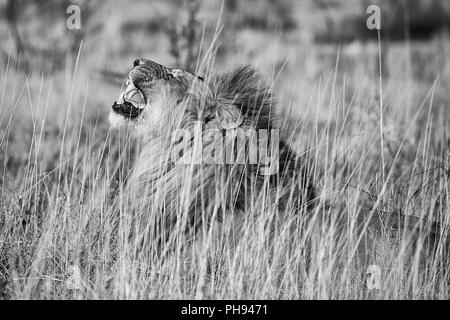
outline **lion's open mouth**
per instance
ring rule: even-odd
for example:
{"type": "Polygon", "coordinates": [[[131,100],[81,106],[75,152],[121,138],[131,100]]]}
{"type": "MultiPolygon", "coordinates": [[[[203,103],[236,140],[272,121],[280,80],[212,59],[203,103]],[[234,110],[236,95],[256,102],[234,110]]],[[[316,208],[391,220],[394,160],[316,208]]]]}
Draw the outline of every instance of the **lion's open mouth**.
{"type": "Polygon", "coordinates": [[[133,118],[138,117],[143,110],[143,109],[138,108],[136,107],[131,103],[127,101],[126,100],[123,104],[119,104],[115,101],[112,107],[113,111],[126,117],[133,118]]]}
{"type": "Polygon", "coordinates": [[[134,118],[140,115],[143,110],[145,106],[145,101],[144,96],[140,90],[133,85],[132,81],[128,80],[126,84],[126,87],[112,107],[113,111],[126,117],[130,118],[134,118]]]}

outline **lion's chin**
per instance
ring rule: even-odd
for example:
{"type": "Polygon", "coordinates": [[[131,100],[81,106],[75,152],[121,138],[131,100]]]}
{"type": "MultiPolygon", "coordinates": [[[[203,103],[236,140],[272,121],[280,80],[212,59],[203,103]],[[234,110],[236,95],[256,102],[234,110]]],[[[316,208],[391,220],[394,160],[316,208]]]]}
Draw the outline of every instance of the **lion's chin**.
{"type": "Polygon", "coordinates": [[[108,120],[112,129],[127,129],[134,137],[139,138],[147,138],[154,135],[154,133],[142,117],[139,122],[137,119],[132,119],[128,118],[116,113],[116,112],[112,111],[108,116],[108,120]]]}
{"type": "Polygon", "coordinates": [[[124,116],[120,115],[113,111],[109,113],[108,120],[112,128],[117,129],[128,124],[127,121],[127,120],[124,116]]]}

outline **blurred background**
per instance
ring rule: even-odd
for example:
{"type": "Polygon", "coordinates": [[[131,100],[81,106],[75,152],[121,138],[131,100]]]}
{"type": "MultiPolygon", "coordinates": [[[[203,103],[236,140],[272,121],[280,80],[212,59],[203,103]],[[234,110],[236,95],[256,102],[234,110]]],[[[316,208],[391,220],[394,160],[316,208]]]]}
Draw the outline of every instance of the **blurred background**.
{"type": "MultiPolygon", "coordinates": [[[[194,70],[198,59],[211,44],[214,35],[218,36],[216,56],[216,68],[227,69],[237,65],[249,63],[256,65],[266,76],[273,79],[279,73],[278,84],[285,89],[283,79],[307,82],[299,86],[308,86],[328,71],[334,72],[335,67],[351,75],[355,70],[377,76],[377,31],[366,28],[367,8],[372,3],[381,6],[381,32],[384,76],[393,76],[432,83],[438,74],[447,75],[448,29],[450,22],[450,2],[445,0],[299,0],[251,0],[247,1],[227,0],[139,0],[117,1],[19,0],[0,0],[0,69],[4,74],[7,65],[29,75],[34,73],[45,77],[54,76],[61,70],[73,70],[81,44],[79,66],[93,77],[100,76],[102,80],[90,82],[98,90],[106,90],[105,84],[119,85],[135,57],[145,57],[166,65],[194,70]],[[69,31],[65,23],[69,15],[66,10],[72,3],[81,7],[81,29],[69,31]]],[[[282,94],[289,100],[302,97],[282,94]]]]}
{"type": "Polygon", "coordinates": [[[279,101],[280,113],[296,126],[292,138],[300,147],[310,143],[319,144],[322,128],[330,135],[334,128],[346,128],[339,131],[347,138],[334,141],[343,152],[353,145],[371,145],[375,168],[380,154],[373,141],[379,125],[380,70],[382,74],[384,133],[386,157],[393,158],[405,135],[404,150],[406,157],[417,144],[428,121],[436,128],[430,136],[430,145],[448,146],[446,131],[449,123],[450,53],[449,29],[450,21],[450,2],[446,0],[299,0],[224,0],[134,0],[124,1],[0,0],[0,72],[2,76],[3,90],[0,117],[0,127],[11,140],[7,171],[15,177],[15,170],[26,163],[28,144],[40,123],[50,139],[43,139],[43,156],[48,169],[53,168],[61,151],[54,141],[61,141],[66,130],[81,128],[100,128],[98,135],[103,137],[108,128],[107,115],[135,58],[144,57],[170,67],[179,67],[194,71],[208,49],[214,47],[215,71],[221,72],[243,64],[254,64],[273,87],[279,101]],[[378,31],[366,28],[367,8],[371,3],[381,7],[381,43],[378,47],[378,31]],[[73,3],[81,8],[80,30],[69,30],[66,25],[67,9],[73,3]],[[429,112],[420,112],[413,127],[410,122],[429,96],[432,89],[432,107],[429,112]],[[299,121],[304,132],[298,135],[299,121]],[[308,132],[315,132],[315,138],[309,136],[308,132]]]}
{"type": "MultiPolygon", "coordinates": [[[[34,114],[25,106],[49,89],[47,107],[50,115],[46,127],[54,125],[56,134],[61,134],[69,111],[74,118],[81,108],[71,107],[86,104],[84,121],[107,127],[106,117],[135,58],[144,57],[171,67],[179,67],[194,71],[206,51],[214,42],[216,71],[228,70],[238,65],[253,64],[274,85],[282,113],[288,113],[290,118],[301,117],[304,126],[329,126],[330,110],[342,116],[353,105],[358,105],[345,119],[351,123],[363,123],[366,128],[376,128],[378,118],[379,72],[382,72],[384,95],[385,138],[395,144],[436,80],[431,121],[440,121],[436,127],[446,129],[448,117],[445,109],[449,103],[447,93],[450,83],[450,44],[449,40],[450,2],[446,0],[299,0],[251,0],[247,1],[227,0],[136,0],[122,1],[0,0],[0,72],[4,78],[3,113],[0,117],[0,126],[18,119],[16,128],[25,127],[18,135],[31,131],[29,123],[34,114]],[[367,6],[377,4],[381,9],[381,69],[380,63],[377,31],[366,28],[367,6]],[[73,3],[81,8],[80,30],[70,30],[66,27],[67,9],[73,3]],[[28,96],[19,92],[25,83],[28,96]],[[16,106],[18,111],[7,117],[16,106]]],[[[43,108],[45,103],[34,103],[33,109],[43,108]]],[[[420,135],[421,124],[416,133],[407,135],[413,137],[420,135]]],[[[44,112],[37,111],[35,121],[44,112]]],[[[334,117],[337,127],[341,117],[334,117]]]]}
{"type": "MultiPolygon", "coordinates": [[[[47,107],[50,115],[46,127],[53,125],[58,135],[66,125],[68,112],[75,118],[81,108],[71,106],[86,105],[84,120],[107,126],[106,117],[135,58],[144,57],[170,67],[179,67],[194,71],[207,50],[214,44],[216,71],[227,70],[242,64],[254,64],[275,88],[282,113],[288,113],[290,118],[301,117],[304,127],[318,125],[329,126],[330,110],[342,116],[353,105],[358,105],[345,119],[351,123],[362,123],[369,128],[377,126],[380,70],[382,79],[386,139],[394,144],[404,130],[432,87],[436,89],[433,93],[432,121],[440,121],[435,127],[446,130],[448,118],[445,108],[449,105],[447,94],[450,83],[450,44],[449,40],[450,2],[446,0],[300,0],[251,0],[247,1],[227,0],[132,0],[126,1],[0,0],[0,72],[5,80],[0,126],[5,127],[5,122],[13,123],[18,118],[16,129],[22,124],[25,132],[32,130],[26,119],[33,120],[33,114],[26,106],[49,89],[47,107]],[[366,25],[367,7],[375,3],[381,7],[381,43],[379,52],[377,30],[369,30],[366,25]],[[67,9],[73,3],[81,8],[80,30],[70,30],[66,27],[67,9]]],[[[34,103],[32,107],[37,109],[34,120],[39,119],[44,103],[34,103]]],[[[417,125],[417,133],[407,135],[413,137],[420,135],[421,125],[417,125]]],[[[334,118],[337,127],[341,117],[334,118]]]]}
{"type": "Polygon", "coordinates": [[[166,64],[186,64],[189,57],[195,59],[197,51],[190,53],[190,46],[198,46],[202,39],[204,46],[211,42],[218,20],[224,29],[220,32],[222,45],[219,54],[220,59],[238,53],[241,60],[264,60],[261,51],[275,59],[288,56],[286,50],[274,51],[280,47],[280,43],[270,43],[276,39],[293,50],[299,43],[305,49],[315,43],[332,43],[353,44],[376,39],[376,32],[366,29],[367,7],[372,4],[380,5],[382,12],[382,35],[384,40],[395,41],[429,40],[446,34],[450,23],[450,2],[443,0],[357,0],[350,1],[338,0],[251,0],[243,2],[235,0],[167,0],[91,1],[47,0],[0,0],[1,23],[0,28],[1,49],[4,60],[10,51],[14,59],[22,51],[23,64],[30,68],[54,70],[63,67],[66,54],[76,54],[81,40],[85,41],[85,55],[110,67],[140,55],[151,57],[166,64]],[[81,7],[81,28],[77,30],[67,30],[65,21],[69,14],[65,11],[72,3],[81,7]],[[28,66],[30,58],[43,60],[41,64],[28,66]],[[182,53],[194,55],[186,57],[182,53]]]}
{"type": "MultiPolygon", "coordinates": [[[[213,45],[216,72],[226,71],[243,64],[254,64],[274,89],[292,146],[298,151],[308,149],[317,166],[317,188],[333,202],[348,201],[348,207],[357,210],[370,210],[384,186],[385,176],[389,182],[379,210],[416,215],[439,210],[448,212],[448,182],[450,178],[450,40],[450,0],[122,0],[69,1],[65,0],[0,0],[0,211],[0,253],[0,300],[5,287],[17,297],[59,297],[67,289],[57,282],[58,289],[37,291],[39,278],[28,273],[34,265],[37,273],[63,279],[70,273],[71,257],[76,261],[85,248],[95,247],[89,259],[100,271],[91,277],[99,297],[110,297],[103,262],[115,259],[107,244],[103,246],[98,257],[95,240],[109,234],[102,215],[95,215],[97,189],[120,186],[117,172],[132,165],[117,165],[123,153],[118,146],[121,135],[109,131],[107,116],[135,59],[141,56],[170,67],[179,67],[194,71],[208,49],[213,45]],[[366,28],[367,7],[374,3],[381,8],[381,43],[378,43],[378,31],[366,28]],[[75,4],[81,8],[80,30],[69,30],[66,26],[67,8],[75,4]],[[94,205],[85,205],[84,198],[93,199],[94,205]],[[47,247],[46,240],[53,245],[51,250],[40,250],[47,247]],[[38,258],[51,252],[50,259],[38,258]]],[[[254,286],[254,296],[258,297],[262,286],[254,286]]],[[[169,290],[159,296],[174,297],[169,290]]],[[[161,281],[162,292],[169,287],[161,281]]],[[[259,268],[258,259],[250,262],[259,268]]]]}

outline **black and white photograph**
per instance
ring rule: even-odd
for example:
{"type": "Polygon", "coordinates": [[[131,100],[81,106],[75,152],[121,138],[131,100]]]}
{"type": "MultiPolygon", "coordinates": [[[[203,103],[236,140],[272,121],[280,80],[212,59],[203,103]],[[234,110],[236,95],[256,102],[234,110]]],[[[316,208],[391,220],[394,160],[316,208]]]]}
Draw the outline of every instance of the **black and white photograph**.
{"type": "Polygon", "coordinates": [[[450,0],[0,0],[0,300],[135,300],[176,302],[164,305],[167,319],[277,316],[271,301],[301,302],[307,300],[450,300],[450,0]]]}

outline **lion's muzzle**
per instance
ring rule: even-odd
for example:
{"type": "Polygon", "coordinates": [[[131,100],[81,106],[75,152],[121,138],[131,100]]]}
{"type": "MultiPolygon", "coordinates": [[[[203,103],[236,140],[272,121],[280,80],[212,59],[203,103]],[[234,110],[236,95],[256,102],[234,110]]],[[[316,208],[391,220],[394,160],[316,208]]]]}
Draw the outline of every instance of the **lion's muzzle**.
{"type": "Polygon", "coordinates": [[[112,106],[113,111],[119,114],[129,118],[134,118],[140,115],[140,113],[144,110],[135,107],[129,102],[125,102],[122,104],[118,104],[116,101],[112,106]]]}
{"type": "Polygon", "coordinates": [[[131,80],[127,80],[126,87],[112,107],[113,111],[123,116],[130,118],[134,118],[140,115],[143,110],[145,106],[145,101],[144,96],[140,90],[135,87],[131,80]]]}

